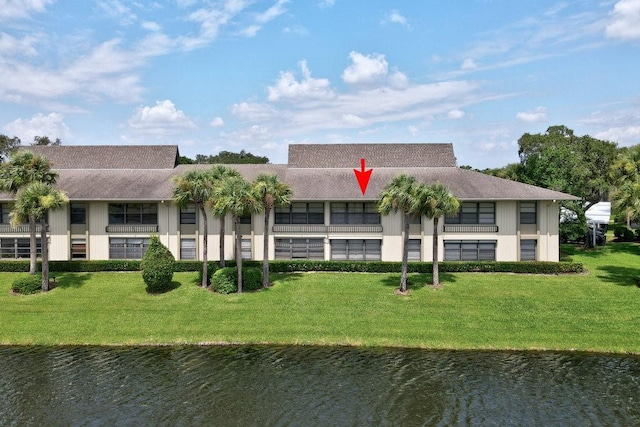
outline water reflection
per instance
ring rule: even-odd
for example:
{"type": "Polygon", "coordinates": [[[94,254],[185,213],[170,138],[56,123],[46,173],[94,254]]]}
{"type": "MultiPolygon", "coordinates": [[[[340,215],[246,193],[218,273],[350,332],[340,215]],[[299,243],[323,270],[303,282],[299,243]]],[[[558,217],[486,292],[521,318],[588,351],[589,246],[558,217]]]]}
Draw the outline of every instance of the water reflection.
{"type": "Polygon", "coordinates": [[[378,425],[640,425],[638,394],[640,387],[640,358],[581,354],[495,352],[452,352],[413,350],[293,347],[239,346],[234,347],[109,348],[97,347],[0,347],[0,425],[378,425]]]}

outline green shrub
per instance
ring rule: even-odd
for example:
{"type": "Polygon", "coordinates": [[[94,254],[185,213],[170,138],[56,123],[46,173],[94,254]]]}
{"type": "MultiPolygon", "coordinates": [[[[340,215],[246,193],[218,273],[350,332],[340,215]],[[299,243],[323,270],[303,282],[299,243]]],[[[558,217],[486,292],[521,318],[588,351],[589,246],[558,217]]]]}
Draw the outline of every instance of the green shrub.
{"type": "Polygon", "coordinates": [[[33,294],[41,291],[42,283],[42,277],[39,273],[35,275],[30,275],[22,276],[17,279],[13,281],[12,288],[13,292],[25,295],[29,294],[33,294]]]}
{"type": "Polygon", "coordinates": [[[618,241],[629,242],[636,240],[637,237],[640,237],[637,229],[635,234],[634,231],[622,224],[615,224],[614,227],[614,236],[618,241]]]}
{"type": "MultiPolygon", "coordinates": [[[[213,273],[211,281],[211,286],[214,291],[224,294],[235,292],[237,292],[237,282],[238,278],[237,273],[237,266],[218,269],[213,273]]],[[[262,269],[255,267],[243,267],[243,291],[253,291],[261,288],[262,284],[262,269]]]]}
{"type": "Polygon", "coordinates": [[[161,243],[158,236],[154,235],[150,239],[149,245],[140,264],[143,270],[142,276],[145,283],[147,292],[154,293],[165,292],[171,289],[172,285],[172,281],[175,259],[169,249],[161,243]]]}

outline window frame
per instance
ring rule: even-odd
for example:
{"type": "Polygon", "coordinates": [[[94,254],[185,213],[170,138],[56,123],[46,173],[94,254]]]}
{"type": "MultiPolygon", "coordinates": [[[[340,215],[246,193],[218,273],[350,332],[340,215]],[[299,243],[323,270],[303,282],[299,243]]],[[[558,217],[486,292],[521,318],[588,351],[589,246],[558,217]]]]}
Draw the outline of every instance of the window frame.
{"type": "Polygon", "coordinates": [[[536,201],[525,201],[519,203],[519,224],[537,225],[537,215],[538,211],[537,206],[538,205],[536,201]],[[524,210],[523,212],[523,208],[525,209],[529,209],[533,208],[533,210],[524,210]]]}
{"type": "Polygon", "coordinates": [[[331,260],[342,261],[381,261],[381,251],[382,239],[331,239],[330,242],[331,260]],[[344,243],[344,250],[341,248],[344,243]]]}
{"type": "Polygon", "coordinates": [[[108,208],[108,221],[109,225],[158,225],[158,203],[109,203],[108,208]]]}
{"type": "Polygon", "coordinates": [[[444,261],[496,261],[497,240],[444,240],[444,261]],[[457,252],[457,256],[451,257],[454,252],[457,252]],[[487,254],[491,254],[491,256],[487,256],[487,254]]]}
{"type": "Polygon", "coordinates": [[[496,225],[496,202],[462,202],[456,214],[447,216],[445,218],[445,224],[481,225],[496,225]]]}
{"type": "Polygon", "coordinates": [[[320,260],[325,260],[324,249],[324,238],[275,238],[275,260],[293,260],[297,259],[320,260]],[[312,250],[315,248],[319,248],[319,250],[312,250]]]}
{"type": "Polygon", "coordinates": [[[185,208],[180,208],[180,225],[197,225],[197,213],[196,204],[191,203],[184,207],[185,208]]]}
{"type": "Polygon", "coordinates": [[[324,202],[294,202],[287,206],[281,207],[276,206],[274,210],[274,224],[279,225],[324,225],[324,202]]]}
{"type": "Polygon", "coordinates": [[[378,211],[376,202],[330,202],[330,224],[335,225],[345,225],[349,224],[354,225],[377,225],[381,224],[381,216],[378,211]]]}

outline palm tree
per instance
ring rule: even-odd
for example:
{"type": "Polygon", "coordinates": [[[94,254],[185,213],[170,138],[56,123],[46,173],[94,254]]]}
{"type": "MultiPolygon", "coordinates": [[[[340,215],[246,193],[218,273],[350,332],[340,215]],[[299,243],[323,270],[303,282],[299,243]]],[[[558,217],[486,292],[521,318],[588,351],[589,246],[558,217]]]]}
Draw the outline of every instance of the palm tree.
{"type": "Polygon", "coordinates": [[[640,204],[637,187],[640,186],[640,145],[637,145],[623,151],[611,166],[610,174],[615,188],[611,195],[614,203],[613,205],[614,211],[624,213],[626,217],[627,227],[630,227],[631,220],[634,216],[637,217],[640,213],[638,208],[640,204]]]}
{"type": "MultiPolygon", "coordinates": [[[[0,190],[5,191],[15,196],[19,190],[34,182],[41,182],[47,184],[55,184],[58,174],[51,171],[51,166],[49,162],[45,157],[34,154],[28,151],[20,151],[13,155],[10,162],[4,163],[0,166],[0,190]]],[[[29,273],[33,276],[36,272],[37,253],[36,240],[36,219],[31,216],[27,216],[24,220],[29,222],[30,240],[30,269],[29,273]]]]}
{"type": "Polygon", "coordinates": [[[630,228],[631,220],[634,219],[640,218],[640,180],[635,182],[631,181],[625,182],[617,187],[614,191],[611,197],[613,204],[613,208],[615,212],[624,212],[626,219],[628,228],[630,228]]]}
{"type": "Polygon", "coordinates": [[[433,245],[432,249],[433,257],[433,286],[439,286],[438,246],[438,234],[439,218],[446,215],[451,215],[456,213],[460,206],[460,202],[451,191],[440,183],[437,183],[430,186],[423,186],[419,191],[420,195],[418,196],[421,206],[419,210],[428,218],[433,220],[433,245]]]}
{"type": "Polygon", "coordinates": [[[420,205],[417,196],[417,190],[420,186],[416,181],[415,177],[404,174],[399,174],[387,184],[378,197],[378,211],[383,215],[387,215],[393,212],[400,212],[404,232],[402,262],[400,292],[406,292],[407,287],[408,252],[409,232],[410,220],[412,216],[418,215],[420,205]]]}
{"type": "Polygon", "coordinates": [[[206,203],[212,198],[214,181],[211,171],[194,169],[186,171],[184,174],[174,177],[173,200],[177,207],[183,208],[190,204],[194,204],[199,211],[203,219],[203,255],[202,278],[201,287],[207,287],[208,283],[208,225],[206,207],[206,203]]]}
{"type": "Polygon", "coordinates": [[[49,261],[47,231],[47,217],[49,211],[60,209],[68,202],[68,198],[64,193],[54,189],[52,184],[35,181],[29,184],[19,191],[12,212],[12,224],[15,225],[22,223],[28,218],[33,218],[39,221],[41,226],[42,280],[42,291],[45,292],[49,290],[49,261]]]}
{"type": "Polygon", "coordinates": [[[241,242],[240,219],[242,216],[254,213],[258,213],[261,209],[261,203],[252,190],[251,184],[246,181],[241,177],[231,177],[219,182],[215,187],[214,198],[209,201],[209,207],[216,215],[220,216],[228,214],[232,216],[234,222],[235,238],[235,256],[238,280],[237,285],[238,292],[242,293],[242,253],[241,242]]]}
{"type": "Polygon", "coordinates": [[[263,288],[269,287],[269,224],[271,212],[275,206],[281,207],[290,205],[293,192],[289,185],[279,180],[277,174],[272,174],[262,173],[254,181],[253,185],[254,191],[260,202],[261,208],[264,212],[263,254],[263,288]]]}
{"type": "MultiPolygon", "coordinates": [[[[214,186],[224,183],[228,179],[241,178],[241,174],[237,171],[228,167],[220,165],[216,165],[210,170],[212,177],[214,186]]],[[[220,256],[219,261],[219,266],[224,269],[225,265],[225,229],[226,225],[225,222],[226,215],[230,212],[219,211],[214,212],[213,214],[218,217],[220,221],[219,248],[219,252],[220,256]]]]}

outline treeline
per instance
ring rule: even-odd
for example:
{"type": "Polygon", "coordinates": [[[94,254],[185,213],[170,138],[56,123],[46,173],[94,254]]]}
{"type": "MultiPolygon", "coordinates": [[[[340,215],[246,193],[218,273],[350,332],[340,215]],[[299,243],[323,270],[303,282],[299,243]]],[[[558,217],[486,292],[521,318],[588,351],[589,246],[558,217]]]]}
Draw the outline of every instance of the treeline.
{"type": "Polygon", "coordinates": [[[269,163],[269,159],[267,157],[257,156],[242,149],[239,153],[224,151],[219,152],[217,155],[209,155],[197,154],[194,160],[185,156],[180,156],[180,163],[183,164],[264,164],[269,163]]]}

